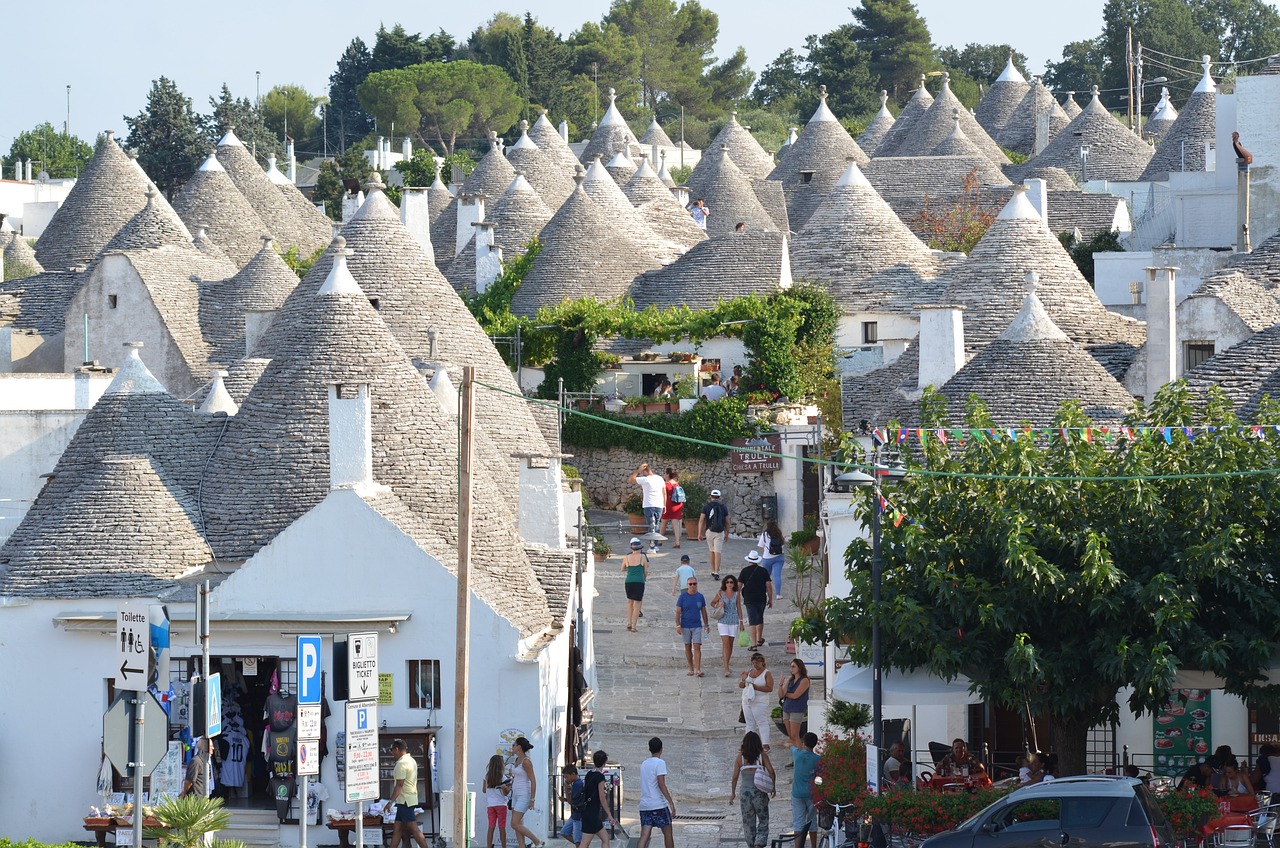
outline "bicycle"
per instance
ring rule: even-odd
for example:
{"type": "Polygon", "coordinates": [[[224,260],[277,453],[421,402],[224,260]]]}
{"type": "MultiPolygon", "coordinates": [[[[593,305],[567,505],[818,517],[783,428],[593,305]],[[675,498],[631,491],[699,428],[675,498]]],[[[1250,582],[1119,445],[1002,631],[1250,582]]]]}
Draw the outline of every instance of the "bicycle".
{"type": "Polygon", "coordinates": [[[855,804],[834,804],[822,801],[817,811],[818,848],[864,848],[868,847],[860,839],[855,842],[847,841],[841,841],[842,836],[846,838],[844,817],[842,811],[852,808],[855,804]]]}

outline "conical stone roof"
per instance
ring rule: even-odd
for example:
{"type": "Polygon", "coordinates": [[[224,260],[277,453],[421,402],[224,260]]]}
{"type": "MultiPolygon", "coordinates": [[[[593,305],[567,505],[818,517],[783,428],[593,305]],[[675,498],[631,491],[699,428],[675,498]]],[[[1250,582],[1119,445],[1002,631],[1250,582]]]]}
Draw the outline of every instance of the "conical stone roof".
{"type": "Polygon", "coordinates": [[[1139,179],[1153,155],[1153,149],[1117,121],[1102,104],[1095,88],[1092,99],[1077,117],[1039,154],[1024,165],[1012,170],[1018,175],[1030,169],[1048,166],[1059,167],[1078,180],[1082,179],[1080,147],[1088,144],[1087,176],[1089,180],[1132,181],[1139,179]]]}
{"type": "Polygon", "coordinates": [[[940,302],[965,306],[964,321],[966,347],[972,352],[993,341],[1007,327],[1022,305],[1022,285],[1027,273],[1033,271],[1039,275],[1038,297],[1056,324],[1078,344],[1088,346],[1121,343],[1139,346],[1146,337],[1141,323],[1107,311],[1056,237],[1046,227],[1020,187],[970,254],[967,262],[956,264],[944,274],[945,289],[940,302]]]}
{"type": "Polygon", "coordinates": [[[954,120],[957,114],[965,135],[996,164],[1003,165],[1009,161],[999,147],[981,127],[950,89],[948,75],[944,73],[941,91],[935,101],[916,122],[903,142],[892,153],[899,156],[926,155],[950,134],[954,126],[954,120]]]}
{"type": "Polygon", "coordinates": [[[691,176],[688,182],[691,199],[704,198],[710,212],[707,222],[707,233],[711,236],[733,232],[737,222],[744,222],[750,229],[776,230],[777,226],[757,196],[750,180],[737,166],[730,155],[728,147],[723,145],[719,148],[708,151],[699,164],[700,173],[691,176]]]}
{"type": "Polygon", "coordinates": [[[1085,413],[1097,424],[1119,423],[1130,412],[1134,399],[1098,362],[1056,325],[1039,299],[1033,284],[1016,315],[996,340],[980,351],[939,390],[948,401],[951,424],[963,424],[971,395],[976,395],[985,402],[993,421],[999,426],[1015,426],[1026,422],[1033,426],[1050,426],[1065,400],[1079,401],[1085,413]]]}
{"type": "MultiPolygon", "coordinates": [[[[442,181],[438,170],[436,176],[427,191],[428,207],[428,216],[431,226],[433,227],[453,198],[452,194],[442,181]]],[[[433,234],[433,250],[436,249],[433,234]]]]}
{"type": "Polygon", "coordinates": [[[869,123],[864,131],[857,139],[858,144],[868,156],[875,157],[880,146],[894,126],[895,119],[887,104],[888,94],[886,89],[880,92],[881,102],[880,109],[869,123]]]}
{"type": "Polygon", "coordinates": [[[625,194],[653,230],[661,237],[686,248],[691,247],[707,238],[707,233],[695,224],[689,214],[656,175],[646,159],[642,157],[640,166],[623,189],[625,194]]]}
{"type": "Polygon", "coordinates": [[[145,250],[168,246],[190,249],[193,245],[193,239],[190,232],[173,209],[159,194],[153,186],[148,185],[146,189],[146,204],[116,234],[106,246],[103,251],[145,250]]]}
{"type": "Polygon", "coordinates": [[[1082,110],[1078,103],[1074,98],[1074,92],[1068,92],[1066,98],[1061,105],[1065,114],[1067,115],[1068,119],[1072,120],[1079,115],[1082,110]]]}
{"type": "MultiPolygon", "coordinates": [[[[729,156],[737,167],[751,179],[767,178],[777,164],[763,148],[747,128],[737,121],[737,111],[731,111],[728,121],[708,146],[707,150],[716,150],[723,146],[727,146],[729,156]]],[[[693,173],[697,172],[696,165],[693,173]]]]}
{"type": "Polygon", "coordinates": [[[932,156],[966,156],[981,155],[981,150],[964,134],[957,115],[952,132],[928,154],[932,156]]]}
{"type": "Polygon", "coordinates": [[[247,355],[245,312],[250,311],[278,311],[298,283],[298,277],[278,255],[269,236],[263,236],[261,249],[241,270],[227,280],[204,283],[200,287],[200,325],[211,348],[210,359],[228,366],[247,355]]]}
{"type": "Polygon", "coordinates": [[[80,175],[66,198],[52,217],[36,245],[36,256],[44,268],[54,271],[65,270],[74,265],[89,263],[103,250],[112,238],[145,204],[145,195],[149,181],[115,141],[110,130],[99,141],[93,159],[80,175]]]}
{"type": "Polygon", "coordinates": [[[1047,191],[1078,191],[1078,186],[1068,173],[1060,168],[1049,166],[1034,168],[1024,173],[1022,177],[1023,181],[1031,179],[1045,179],[1047,191]]]}
{"type": "Polygon", "coordinates": [[[269,180],[261,167],[232,130],[228,129],[217,145],[216,156],[232,182],[250,204],[268,230],[282,246],[298,246],[302,255],[309,255],[324,246],[328,238],[321,239],[302,223],[275,185],[269,180]]]}
{"type": "Polygon", "coordinates": [[[657,121],[656,114],[651,119],[650,123],[640,141],[641,145],[651,146],[656,145],[662,147],[674,147],[675,145],[668,135],[657,121]]]}
{"type": "Polygon", "coordinates": [[[540,307],[557,305],[566,299],[589,297],[607,301],[622,297],[637,275],[660,264],[648,248],[630,238],[628,228],[617,226],[617,219],[588,196],[580,183],[574,194],[561,207],[543,230],[542,239],[544,246],[512,299],[511,310],[515,315],[534,316],[540,307]]]}
{"type": "Polygon", "coordinates": [[[1153,110],[1150,118],[1143,127],[1143,137],[1150,141],[1158,142],[1166,136],[1179,116],[1178,111],[1173,105],[1170,99],[1169,91],[1167,87],[1161,89],[1161,96],[1153,110]]]}
{"type": "Polygon", "coordinates": [[[456,251],[457,217],[458,201],[457,196],[452,196],[446,202],[443,208],[433,217],[430,232],[434,261],[440,269],[447,269],[455,257],[456,251]]]}
{"type": "Polygon", "coordinates": [[[1070,119],[1058,104],[1056,100],[1037,76],[1023,99],[1016,107],[1003,130],[995,136],[1001,145],[1024,155],[1031,155],[1034,151],[1036,128],[1039,116],[1047,113],[1049,117],[1049,142],[1070,123],[1070,119]]]}
{"type": "Polygon", "coordinates": [[[605,164],[606,169],[620,187],[624,186],[638,169],[631,159],[627,157],[625,151],[620,151],[605,164]]]}
{"type": "Polygon", "coordinates": [[[332,219],[328,218],[313,202],[307,199],[292,181],[277,168],[275,155],[269,157],[266,175],[271,183],[275,185],[295,215],[311,240],[326,243],[332,231],[332,219]]]}
{"type": "Polygon", "coordinates": [[[571,194],[575,185],[572,178],[573,172],[554,156],[541,149],[528,135],[528,121],[520,121],[521,137],[506,152],[508,161],[516,172],[522,174],[548,207],[554,211],[571,194]]]}
{"type": "Polygon", "coordinates": [[[828,108],[826,86],[820,86],[820,104],[812,117],[769,178],[781,181],[787,198],[787,207],[790,225],[794,229],[802,227],[827,194],[841,178],[850,159],[859,164],[865,164],[870,160],[828,108]]]}
{"type": "Polygon", "coordinates": [[[665,151],[659,151],[660,160],[660,164],[657,175],[660,181],[669,188],[673,188],[677,185],[671,176],[666,164],[666,155],[665,151]]]}
{"type": "Polygon", "coordinates": [[[43,273],[44,269],[40,264],[33,249],[22,236],[15,232],[0,232],[0,249],[3,255],[4,277],[11,279],[21,278],[43,273]]]}
{"type": "Polygon", "coordinates": [[[998,138],[1030,88],[1026,80],[1014,65],[1011,53],[1003,71],[990,87],[979,103],[974,113],[975,119],[991,137],[998,138]]]}
{"type": "MultiPolygon", "coordinates": [[[[552,217],[552,213],[523,175],[517,174],[503,195],[487,213],[486,219],[494,224],[494,244],[503,251],[504,261],[510,261],[525,251],[530,241],[536,237],[552,217]]],[[[476,283],[476,243],[474,237],[451,264],[446,277],[456,291],[474,291],[476,283]]]]}
{"type": "MultiPolygon", "coordinates": [[[[499,148],[496,133],[490,132],[490,149],[463,183],[462,193],[473,195],[482,194],[488,203],[495,203],[515,177],[515,170],[499,148]]],[[[432,235],[433,246],[437,243],[432,235]]]]}
{"type": "Polygon", "coordinates": [[[766,297],[790,286],[792,281],[787,236],[781,233],[756,230],[740,233],[733,232],[709,238],[693,247],[675,261],[661,268],[646,272],[635,279],[630,292],[637,310],[653,305],[662,307],[681,306],[697,309],[710,309],[719,302],[752,295],[766,297]]]}
{"type": "Polygon", "coordinates": [[[1171,172],[1191,172],[1204,171],[1206,166],[1205,146],[1216,139],[1216,105],[1217,87],[1210,74],[1210,64],[1207,55],[1204,59],[1204,75],[1172,125],[1164,132],[1152,158],[1139,179],[1146,181],[1165,181],[1171,172]]]}
{"type": "Polygon", "coordinates": [[[939,290],[937,257],[897,216],[865,178],[855,162],[848,162],[843,176],[795,238],[790,254],[795,278],[825,285],[844,312],[883,310],[907,313],[935,300],[939,290]]]}
{"type": "Polygon", "coordinates": [[[529,129],[529,137],[542,151],[550,156],[559,163],[565,172],[571,177],[580,162],[567,143],[560,135],[549,119],[546,110],[541,110],[540,116],[529,129]]]}
{"type": "Polygon", "coordinates": [[[216,261],[224,263],[229,266],[236,267],[225,251],[213,242],[209,236],[205,227],[197,225],[194,229],[193,244],[201,253],[216,261]]]}
{"type": "Polygon", "coordinates": [[[260,239],[269,229],[231,180],[215,155],[211,154],[175,197],[173,206],[180,218],[193,230],[203,226],[210,239],[221,248],[237,267],[242,267],[254,257],[261,243],[260,239]]]}
{"type": "Polygon", "coordinates": [[[660,263],[673,258],[681,252],[682,247],[657,235],[633,206],[600,161],[596,159],[587,170],[582,188],[598,207],[611,219],[613,227],[624,229],[629,240],[641,246],[644,250],[646,258],[660,263]]]}
{"type": "Polygon", "coordinates": [[[630,154],[638,155],[641,151],[635,141],[636,137],[616,106],[616,92],[612,87],[606,91],[610,101],[609,106],[580,157],[582,163],[588,164],[598,157],[608,160],[620,150],[625,150],[630,154]]]}
{"type": "Polygon", "coordinates": [[[889,156],[906,155],[898,152],[907,139],[911,137],[916,124],[934,103],[934,99],[925,86],[926,77],[922,74],[919,86],[897,116],[890,130],[882,140],[876,151],[876,156],[889,156]]]}

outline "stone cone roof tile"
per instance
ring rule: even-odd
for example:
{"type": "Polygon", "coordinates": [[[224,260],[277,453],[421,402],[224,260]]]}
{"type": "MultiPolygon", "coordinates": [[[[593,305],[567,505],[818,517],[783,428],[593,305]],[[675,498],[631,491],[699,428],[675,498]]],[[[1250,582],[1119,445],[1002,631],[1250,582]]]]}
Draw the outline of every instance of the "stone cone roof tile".
{"type": "Polygon", "coordinates": [[[1264,240],[1249,253],[1235,253],[1227,260],[1227,266],[1240,270],[1268,289],[1274,291],[1280,287],[1280,231],[1264,240]]]}
{"type": "Polygon", "coordinates": [[[606,162],[620,150],[625,150],[631,155],[638,156],[641,151],[636,141],[636,137],[627,124],[617,107],[615,89],[609,88],[608,93],[610,104],[592,136],[582,153],[580,158],[583,165],[588,164],[598,157],[602,157],[606,162]]]}
{"type": "Polygon", "coordinates": [[[1204,281],[1188,298],[1215,298],[1228,307],[1252,332],[1257,333],[1280,322],[1280,302],[1262,285],[1241,271],[1223,268],[1206,277],[1204,281]]]}
{"type": "Polygon", "coordinates": [[[1077,101],[1075,100],[1072,92],[1068,92],[1065,101],[1062,102],[1062,108],[1068,119],[1073,120],[1079,115],[1082,110],[1077,101]]]}
{"type": "Polygon", "coordinates": [[[549,155],[559,163],[567,174],[572,175],[580,163],[577,157],[550,121],[544,109],[539,117],[529,129],[529,137],[541,150],[549,155]]]}
{"type": "MultiPolygon", "coordinates": [[[[1037,179],[1045,179],[1047,190],[1052,191],[1077,191],[1078,187],[1076,183],[1068,173],[1060,168],[1049,166],[1037,167],[1025,172],[1022,176],[1022,180],[1037,179]]],[[[1052,206],[1049,212],[1052,216],[1052,206]]]]}
{"type": "Polygon", "coordinates": [[[912,133],[916,124],[933,104],[934,99],[925,86],[925,78],[922,76],[920,85],[899,113],[890,130],[882,140],[876,151],[876,156],[893,156],[902,155],[899,150],[912,133]]]}
{"type": "MultiPolygon", "coordinates": [[[[529,242],[537,236],[552,216],[551,211],[526,179],[518,174],[501,198],[486,213],[486,219],[494,223],[494,244],[503,251],[504,261],[510,261],[526,250],[529,242]]],[[[451,264],[446,277],[455,290],[474,291],[476,282],[476,245],[474,237],[451,264]]]]}
{"type": "Polygon", "coordinates": [[[740,170],[752,179],[766,178],[776,166],[773,157],[762,147],[749,130],[737,121],[736,112],[730,112],[729,120],[708,146],[708,150],[716,150],[727,144],[729,156],[740,170]]]}
{"type": "Polygon", "coordinates": [[[44,269],[39,262],[33,249],[21,235],[15,232],[0,233],[0,249],[3,255],[4,275],[11,279],[42,273],[44,269]]]}
{"type": "Polygon", "coordinates": [[[458,201],[456,196],[449,199],[443,208],[434,216],[430,231],[430,239],[432,244],[435,264],[442,269],[447,269],[455,256],[456,250],[457,216],[458,201]]]}
{"type": "Polygon", "coordinates": [[[887,104],[887,91],[881,90],[881,105],[880,109],[868,124],[863,133],[857,138],[857,142],[868,156],[875,157],[879,148],[894,126],[895,119],[887,104]]]}
{"type": "Polygon", "coordinates": [[[878,157],[865,167],[865,176],[905,222],[915,223],[916,214],[926,205],[936,206],[946,198],[955,198],[965,193],[971,174],[980,190],[974,201],[985,207],[994,205],[998,209],[1000,203],[993,201],[992,193],[985,190],[1012,186],[1001,170],[984,155],[980,154],[963,156],[878,157]]]}
{"type": "Polygon", "coordinates": [[[786,198],[790,226],[794,229],[801,228],[841,177],[850,158],[861,166],[870,160],[826,106],[826,87],[822,87],[818,109],[768,178],[782,182],[786,198]]]}
{"type": "Polygon", "coordinates": [[[1083,143],[1089,145],[1090,151],[1087,164],[1089,180],[1134,181],[1140,177],[1154,154],[1151,146],[1137,137],[1110,114],[1096,95],[1082,111],[1041,153],[1022,166],[1009,169],[1018,179],[1022,173],[1035,168],[1050,166],[1061,168],[1078,181],[1082,175],[1079,149],[1083,143]]]}
{"type": "Polygon", "coordinates": [[[908,136],[893,150],[884,152],[899,156],[926,155],[935,148],[952,132],[957,115],[965,135],[997,165],[1008,164],[1008,159],[998,146],[972,116],[950,89],[948,79],[944,74],[942,90],[934,102],[914,123],[908,136]]]}
{"type": "Polygon", "coordinates": [[[625,152],[621,151],[605,164],[606,169],[620,187],[624,187],[637,170],[636,164],[626,156],[625,152]]]}
{"type": "Polygon", "coordinates": [[[520,140],[506,151],[508,161],[517,173],[523,174],[548,207],[553,210],[566,200],[574,189],[573,170],[565,167],[563,162],[542,149],[532,141],[527,132],[527,123],[521,121],[522,133],[520,140]]]}
{"type": "Polygon", "coordinates": [[[211,355],[214,360],[225,365],[230,365],[245,356],[245,313],[250,310],[261,311],[278,311],[298,283],[298,276],[278,255],[269,237],[263,237],[259,251],[242,269],[229,279],[201,284],[199,292],[200,325],[212,349],[211,355]]]}
{"type": "Polygon", "coordinates": [[[41,266],[52,271],[63,271],[74,265],[89,263],[103,250],[112,238],[145,204],[149,180],[107,132],[99,142],[94,156],[48,224],[36,245],[36,254],[41,266]]]}
{"type": "Polygon", "coordinates": [[[791,276],[786,234],[755,230],[741,233],[730,233],[707,238],[670,264],[637,277],[630,288],[637,310],[653,305],[664,307],[684,305],[694,309],[708,309],[720,302],[751,295],[768,296],[791,284],[791,276]]]}
{"type": "Polygon", "coordinates": [[[193,244],[201,253],[217,261],[225,263],[232,267],[236,266],[227,253],[212,240],[204,227],[194,226],[193,244]]]}
{"type": "MultiPolygon", "coordinates": [[[[462,192],[468,194],[483,194],[487,205],[496,202],[515,177],[515,169],[502,153],[497,144],[495,135],[491,135],[490,149],[463,183],[462,192]]],[[[433,247],[436,243],[433,236],[433,247]]]]}
{"type": "Polygon", "coordinates": [[[596,160],[589,166],[582,188],[595,204],[608,215],[613,222],[612,226],[625,228],[628,239],[644,247],[646,255],[659,262],[667,261],[682,252],[682,247],[659,236],[630,202],[600,161],[596,160]]]}
{"type": "MultiPolygon", "coordinates": [[[[375,187],[342,231],[347,246],[354,251],[346,266],[367,297],[377,299],[379,316],[415,363],[443,362],[476,366],[478,380],[519,394],[513,375],[488,337],[438,269],[428,259],[419,244],[400,221],[397,211],[381,190],[375,187]],[[436,351],[432,357],[431,336],[436,335],[436,351]]],[[[528,404],[488,391],[477,392],[477,408],[488,434],[507,456],[518,451],[545,452],[547,443],[533,420],[528,404]]],[[[319,290],[333,264],[333,248],[322,256],[282,306],[257,354],[271,358],[277,349],[276,327],[309,293],[319,290]]],[[[509,460],[512,475],[516,460],[509,460]]]]}
{"type": "Polygon", "coordinates": [[[215,156],[211,156],[187,182],[175,198],[173,204],[175,211],[191,230],[204,226],[210,239],[226,252],[237,267],[242,267],[253,258],[261,244],[261,236],[270,230],[230,178],[215,156]]]}
{"type": "Polygon", "coordinates": [[[115,251],[152,249],[167,246],[189,248],[193,246],[193,237],[174,210],[153,187],[148,186],[145,206],[124,225],[104,248],[104,252],[115,251]]]}
{"type": "Polygon", "coordinates": [[[999,78],[993,82],[979,103],[974,113],[975,119],[991,137],[998,138],[1030,88],[1026,80],[1013,66],[1011,60],[999,78]],[[1014,74],[1008,73],[1011,68],[1014,74]]]}
{"type": "Polygon", "coordinates": [[[694,223],[691,216],[675,198],[669,189],[658,178],[646,159],[642,157],[640,166],[637,171],[623,188],[625,194],[655,232],[661,237],[687,248],[699,243],[707,237],[707,233],[694,223]]]}
{"type": "Polygon", "coordinates": [[[84,270],[56,272],[46,271],[29,276],[0,283],[0,294],[18,298],[18,313],[13,319],[13,328],[18,329],[32,329],[44,334],[63,333],[67,308],[86,277],[84,270]]]}
{"type": "Polygon", "coordinates": [[[921,304],[933,302],[941,287],[935,282],[939,266],[934,253],[915,236],[874,189],[854,162],[849,162],[840,183],[834,187],[795,238],[790,257],[795,278],[825,285],[845,312],[878,309],[910,313],[921,304]]]}
{"type": "Polygon", "coordinates": [[[1085,411],[1097,424],[1119,423],[1132,408],[1134,398],[1094,358],[1056,326],[1034,292],[1028,293],[1011,323],[996,340],[981,350],[940,389],[949,402],[950,424],[962,424],[971,394],[984,400],[995,424],[1012,427],[1026,421],[1033,426],[1050,426],[1064,401],[1079,400],[1085,411]]]}
{"type": "Polygon", "coordinates": [[[982,155],[980,149],[964,134],[957,117],[952,132],[928,154],[932,156],[967,156],[982,155]]]}
{"type": "Polygon", "coordinates": [[[1280,398],[1280,323],[1254,334],[1239,344],[1215,355],[1203,363],[1186,372],[1184,376],[1191,391],[1198,395],[1205,395],[1212,388],[1219,388],[1229,397],[1238,414],[1246,421],[1254,421],[1262,399],[1267,396],[1273,399],[1280,398]]]}
{"type": "Polygon", "coordinates": [[[1053,96],[1037,77],[1011,116],[1002,132],[996,134],[996,138],[1002,146],[1025,155],[1031,155],[1034,150],[1035,138],[1038,116],[1049,113],[1049,141],[1057,136],[1071,121],[1053,96]]]}
{"type": "MultiPolygon", "coordinates": [[[[443,183],[438,172],[427,192],[428,202],[428,215],[432,228],[445,210],[454,197],[443,183]]],[[[433,236],[433,250],[436,248],[433,236]]]]}
{"type": "Polygon", "coordinates": [[[652,118],[644,134],[640,140],[640,145],[650,146],[655,145],[663,147],[674,147],[675,145],[667,134],[658,122],[655,114],[652,118]]]}
{"type": "Polygon", "coordinates": [[[712,236],[733,232],[737,222],[744,222],[750,229],[776,230],[777,226],[772,217],[760,201],[751,180],[734,162],[726,145],[707,151],[688,181],[691,199],[704,198],[711,213],[707,221],[707,233],[712,236]]]}
{"type": "Polygon", "coordinates": [[[968,261],[951,267],[944,275],[945,288],[940,302],[965,306],[964,320],[966,349],[973,351],[995,340],[1003,332],[1023,305],[1026,273],[1035,271],[1040,279],[1036,294],[1054,322],[1078,344],[1088,346],[1122,343],[1138,347],[1145,339],[1145,331],[1141,323],[1107,311],[1056,237],[1043,224],[1023,191],[1018,191],[971,252],[968,261]]]}
{"type": "Polygon", "coordinates": [[[298,215],[240,140],[229,130],[219,142],[216,153],[217,159],[226,171],[232,182],[245,198],[278,243],[285,247],[297,246],[303,255],[310,255],[327,244],[328,234],[327,229],[323,236],[299,219],[298,215]]]}
{"type": "Polygon", "coordinates": [[[617,218],[591,199],[580,185],[542,231],[543,248],[511,301],[511,310],[516,315],[534,316],[540,307],[559,304],[566,298],[592,297],[604,301],[616,299],[626,294],[633,279],[642,272],[658,267],[660,263],[650,250],[630,237],[630,228],[617,226],[617,218]]]}
{"type": "MultiPolygon", "coordinates": [[[[1174,122],[1158,135],[1160,142],[1140,178],[1144,181],[1165,181],[1171,172],[1196,172],[1205,170],[1205,145],[1216,140],[1216,91],[1197,91],[1192,93],[1174,122]]],[[[1147,124],[1149,131],[1153,124],[1147,124]]]]}

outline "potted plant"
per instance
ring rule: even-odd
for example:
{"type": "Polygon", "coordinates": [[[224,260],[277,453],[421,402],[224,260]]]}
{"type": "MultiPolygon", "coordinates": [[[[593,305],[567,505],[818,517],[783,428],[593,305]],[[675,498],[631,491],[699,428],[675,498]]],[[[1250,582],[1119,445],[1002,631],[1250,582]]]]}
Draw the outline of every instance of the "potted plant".
{"type": "Polygon", "coordinates": [[[788,540],[791,545],[802,545],[808,554],[817,554],[819,549],[819,540],[816,528],[816,518],[812,516],[805,516],[802,529],[793,532],[788,540]]]}
{"type": "Polygon", "coordinates": [[[821,564],[817,557],[809,551],[807,544],[797,543],[794,539],[796,534],[792,534],[792,541],[787,544],[785,554],[786,561],[796,575],[791,581],[795,605],[801,618],[811,618],[817,611],[822,599],[823,585],[821,564]]]}
{"type": "Polygon", "coordinates": [[[632,415],[637,415],[644,414],[646,410],[646,405],[651,399],[644,396],[633,396],[624,398],[624,408],[625,414],[632,415]]]}
{"type": "MultiPolygon", "coordinates": [[[[160,847],[195,848],[209,844],[205,837],[230,826],[230,811],[225,809],[223,799],[214,797],[210,798],[189,795],[184,797],[168,798],[153,810],[157,821],[155,826],[144,827],[144,836],[148,839],[155,839],[160,847]]],[[[215,840],[214,846],[227,845],[223,840],[215,840]]]]}
{"type": "Polygon", "coordinates": [[[621,414],[624,410],[626,406],[626,401],[620,395],[614,394],[604,397],[604,406],[606,411],[615,414],[621,414]]]}
{"type": "Polygon", "coordinates": [[[596,527],[592,527],[589,531],[589,536],[591,537],[594,557],[597,562],[607,559],[611,554],[611,548],[604,538],[600,529],[596,527]]]}
{"type": "Polygon", "coordinates": [[[847,732],[855,732],[871,723],[870,709],[867,705],[847,702],[837,699],[833,699],[828,703],[825,715],[826,721],[829,725],[840,728],[847,732]]]}
{"type": "Polygon", "coordinates": [[[639,492],[633,492],[621,504],[622,511],[627,514],[631,525],[631,532],[638,535],[647,532],[647,525],[643,512],[643,501],[639,492]]]}

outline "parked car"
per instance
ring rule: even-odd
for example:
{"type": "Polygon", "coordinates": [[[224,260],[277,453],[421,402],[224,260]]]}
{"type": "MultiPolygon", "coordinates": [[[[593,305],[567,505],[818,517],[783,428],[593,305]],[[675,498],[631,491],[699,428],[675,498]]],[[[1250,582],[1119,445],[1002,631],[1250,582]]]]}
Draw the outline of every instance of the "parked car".
{"type": "Polygon", "coordinates": [[[1172,848],[1174,841],[1172,830],[1152,794],[1140,780],[1125,777],[1083,776],[1065,778],[1020,788],[990,805],[953,829],[930,837],[922,844],[925,848],[1172,848]]]}

